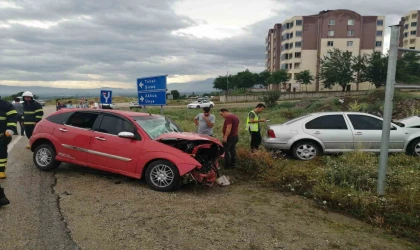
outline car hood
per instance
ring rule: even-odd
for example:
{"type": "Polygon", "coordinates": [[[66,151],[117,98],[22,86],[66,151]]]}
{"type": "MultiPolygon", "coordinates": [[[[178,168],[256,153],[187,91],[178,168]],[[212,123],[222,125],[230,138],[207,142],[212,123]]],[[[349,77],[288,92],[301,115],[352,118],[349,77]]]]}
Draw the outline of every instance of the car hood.
{"type": "Polygon", "coordinates": [[[166,140],[180,140],[199,141],[207,141],[215,143],[221,146],[223,146],[221,142],[217,139],[213,137],[208,136],[195,133],[186,132],[178,133],[175,132],[171,133],[166,133],[156,138],[157,141],[166,140]]]}
{"type": "Polygon", "coordinates": [[[406,128],[411,128],[415,127],[420,128],[420,117],[416,116],[412,116],[412,117],[405,118],[401,120],[398,120],[398,122],[404,124],[406,128]]]}

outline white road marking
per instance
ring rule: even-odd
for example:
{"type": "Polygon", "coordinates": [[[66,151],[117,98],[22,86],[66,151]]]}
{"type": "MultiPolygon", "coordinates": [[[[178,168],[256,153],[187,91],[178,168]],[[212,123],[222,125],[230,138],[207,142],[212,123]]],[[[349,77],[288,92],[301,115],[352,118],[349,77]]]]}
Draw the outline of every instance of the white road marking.
{"type": "Polygon", "coordinates": [[[19,135],[19,136],[8,145],[8,151],[6,152],[10,153],[10,152],[17,143],[17,142],[23,137],[19,135]]]}

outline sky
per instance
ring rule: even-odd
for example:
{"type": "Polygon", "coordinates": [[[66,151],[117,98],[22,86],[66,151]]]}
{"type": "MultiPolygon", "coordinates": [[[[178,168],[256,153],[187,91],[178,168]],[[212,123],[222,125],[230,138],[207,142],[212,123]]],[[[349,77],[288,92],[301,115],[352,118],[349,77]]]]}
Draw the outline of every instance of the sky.
{"type": "MultiPolygon", "coordinates": [[[[351,9],[363,15],[386,15],[386,26],[397,24],[402,16],[412,10],[420,9],[420,0],[409,0],[398,2],[378,0],[326,0],[322,1],[308,0],[139,0],[20,0],[10,1],[0,0],[0,93],[1,85],[26,86],[47,86],[73,88],[95,88],[99,87],[122,88],[135,88],[136,78],[167,74],[169,83],[179,83],[202,80],[245,70],[259,72],[264,70],[265,61],[265,38],[269,29],[278,23],[295,16],[316,14],[320,11],[330,9],[351,9]]],[[[385,35],[385,47],[389,48],[389,27],[385,35]]]]}

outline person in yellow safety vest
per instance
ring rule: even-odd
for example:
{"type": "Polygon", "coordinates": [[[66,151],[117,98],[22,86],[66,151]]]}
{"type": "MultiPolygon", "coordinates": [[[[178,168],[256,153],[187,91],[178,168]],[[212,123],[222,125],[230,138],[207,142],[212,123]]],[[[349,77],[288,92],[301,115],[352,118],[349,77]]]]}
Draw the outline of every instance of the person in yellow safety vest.
{"type": "Polygon", "coordinates": [[[246,122],[246,130],[248,130],[251,136],[251,151],[259,150],[258,149],[262,141],[261,134],[261,129],[260,122],[266,122],[266,119],[260,119],[259,114],[264,110],[266,106],[264,104],[260,103],[256,106],[256,108],[252,110],[248,113],[248,116],[246,122]]]}
{"type": "MultiPolygon", "coordinates": [[[[28,91],[25,91],[22,96],[24,100],[23,109],[24,113],[24,117],[23,119],[24,121],[25,133],[28,139],[30,139],[34,130],[36,124],[41,120],[44,113],[43,110],[42,105],[35,101],[32,93],[28,91]]],[[[26,148],[30,148],[29,144],[26,148]]]]}
{"type": "Polygon", "coordinates": [[[11,136],[17,133],[17,127],[18,113],[14,107],[11,103],[0,99],[0,179],[6,178],[5,170],[6,168],[8,155],[7,148],[8,145],[12,140],[11,136]]]}

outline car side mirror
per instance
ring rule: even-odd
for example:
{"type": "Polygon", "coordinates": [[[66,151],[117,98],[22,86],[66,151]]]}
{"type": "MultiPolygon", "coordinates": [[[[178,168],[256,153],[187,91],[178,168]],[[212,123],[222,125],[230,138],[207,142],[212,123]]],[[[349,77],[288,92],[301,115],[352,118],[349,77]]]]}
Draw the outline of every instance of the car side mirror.
{"type": "Polygon", "coordinates": [[[130,132],[120,132],[118,135],[118,137],[130,139],[132,139],[136,136],[132,133],[130,132]]]}

